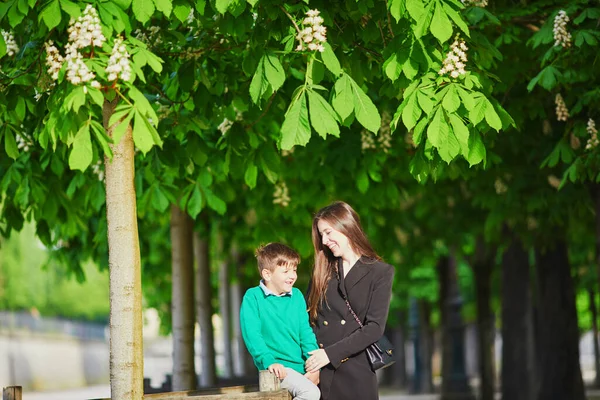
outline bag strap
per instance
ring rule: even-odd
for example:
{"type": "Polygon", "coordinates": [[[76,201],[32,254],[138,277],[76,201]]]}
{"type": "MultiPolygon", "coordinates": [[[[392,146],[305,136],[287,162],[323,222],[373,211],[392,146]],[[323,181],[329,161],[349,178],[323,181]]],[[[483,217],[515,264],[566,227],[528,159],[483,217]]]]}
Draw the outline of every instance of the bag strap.
{"type": "MultiPolygon", "coordinates": [[[[363,325],[362,323],[352,308],[348,300],[346,295],[342,293],[342,295],[349,310],[353,316],[355,320],[362,329],[363,325]]],[[[337,280],[341,282],[340,278],[339,267],[336,269],[337,280]]]]}

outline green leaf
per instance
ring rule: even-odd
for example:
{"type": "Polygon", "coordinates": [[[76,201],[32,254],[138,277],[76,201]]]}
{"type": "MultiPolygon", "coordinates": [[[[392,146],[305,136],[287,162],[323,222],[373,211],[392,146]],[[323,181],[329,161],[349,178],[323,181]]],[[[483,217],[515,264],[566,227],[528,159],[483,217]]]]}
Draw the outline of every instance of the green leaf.
{"type": "Polygon", "coordinates": [[[60,4],[62,9],[63,10],[72,18],[78,18],[81,14],[81,9],[76,4],[69,0],[60,0],[60,4]]]}
{"type": "Polygon", "coordinates": [[[400,19],[403,17],[406,12],[405,3],[405,1],[401,0],[391,0],[389,3],[389,10],[391,15],[393,16],[397,23],[399,23],[400,19]]]}
{"type": "Polygon", "coordinates": [[[23,97],[19,97],[17,101],[17,104],[15,110],[17,117],[20,122],[24,120],[26,113],[26,106],[25,101],[23,97]]]}
{"type": "Polygon", "coordinates": [[[71,169],[75,169],[83,171],[91,164],[93,157],[93,153],[90,132],[90,127],[86,122],[79,130],[73,142],[71,152],[69,158],[69,165],[71,169]]]}
{"type": "Polygon", "coordinates": [[[104,96],[100,90],[96,88],[92,87],[87,87],[88,95],[89,95],[94,103],[101,107],[103,107],[104,101],[104,96]]]}
{"type": "Polygon", "coordinates": [[[304,146],[310,140],[311,132],[309,123],[308,112],[305,93],[303,91],[298,98],[292,103],[286,113],[284,122],[281,128],[281,139],[280,148],[284,150],[289,150],[295,145],[299,145],[304,146]]]}
{"type": "Polygon", "coordinates": [[[165,194],[160,188],[158,184],[155,184],[153,190],[152,201],[152,205],[154,209],[160,212],[165,212],[169,205],[169,201],[165,194]]]}
{"type": "Polygon", "coordinates": [[[436,2],[435,8],[432,20],[430,29],[432,33],[438,40],[442,44],[446,42],[452,35],[453,30],[452,25],[446,13],[439,2],[436,2]]]}
{"type": "Polygon", "coordinates": [[[195,2],[195,6],[197,11],[200,15],[204,16],[206,3],[206,0],[196,0],[195,2]]]}
{"type": "Polygon", "coordinates": [[[323,97],[313,90],[307,91],[311,124],[315,130],[321,137],[326,138],[326,134],[331,134],[337,137],[339,137],[340,132],[336,117],[335,111],[323,97]]]}
{"type": "Polygon", "coordinates": [[[202,194],[198,186],[199,185],[195,185],[187,204],[187,211],[190,216],[195,219],[202,209],[203,205],[203,201],[202,194]]]}
{"type": "Polygon", "coordinates": [[[6,44],[4,40],[3,35],[0,35],[0,58],[4,57],[6,55],[7,51],[6,44]]]}
{"type": "Polygon", "coordinates": [[[133,138],[135,144],[137,148],[139,148],[142,153],[145,154],[152,148],[154,144],[154,140],[151,133],[148,128],[145,122],[145,118],[137,109],[134,113],[133,138]]]}
{"type": "MultiPolygon", "coordinates": [[[[167,17],[169,17],[171,13],[173,8],[172,5],[172,0],[154,0],[155,5],[157,10],[161,12],[167,17]]],[[[189,16],[189,11],[188,14],[189,16]]]]}
{"type": "Polygon", "coordinates": [[[556,86],[557,82],[557,77],[561,77],[562,75],[556,67],[549,65],[540,71],[537,76],[533,78],[530,82],[527,87],[528,91],[532,91],[537,82],[541,86],[547,90],[552,90],[556,86]]]}
{"type": "Polygon", "coordinates": [[[422,140],[422,135],[425,130],[426,126],[427,126],[428,120],[427,118],[424,118],[419,121],[415,127],[413,131],[413,142],[416,148],[417,147],[418,147],[422,140]]]}
{"type": "Polygon", "coordinates": [[[180,4],[175,5],[173,9],[173,13],[178,20],[182,23],[186,21],[188,16],[189,16],[191,8],[191,5],[183,3],[178,3],[180,4]]]}
{"type": "Polygon", "coordinates": [[[234,0],[216,0],[215,3],[216,9],[219,13],[224,14],[225,14],[228,8],[232,2],[234,0]]]}
{"type": "Polygon", "coordinates": [[[131,120],[136,112],[134,111],[130,111],[120,124],[114,128],[112,132],[112,138],[113,142],[115,145],[119,143],[123,135],[126,131],[131,122],[131,120]]]}
{"type": "Polygon", "coordinates": [[[455,112],[459,107],[461,103],[459,96],[455,88],[455,84],[451,84],[442,101],[442,106],[450,113],[455,112]]]}
{"type": "Polygon", "coordinates": [[[270,146],[263,146],[259,159],[260,166],[264,174],[269,181],[273,184],[277,183],[280,167],[280,160],[279,156],[274,147],[270,146]]]}
{"type": "Polygon", "coordinates": [[[325,51],[321,53],[320,52],[323,62],[328,70],[336,77],[340,75],[342,71],[339,61],[336,56],[331,46],[327,41],[324,44],[325,51]]]}
{"type": "Polygon", "coordinates": [[[371,100],[358,84],[350,78],[354,95],[354,109],[357,120],[367,129],[376,134],[381,126],[381,120],[380,115],[376,107],[371,100]]]}
{"type": "MultiPolygon", "coordinates": [[[[428,33],[431,24],[432,18],[432,13],[435,2],[431,1],[424,9],[424,11],[420,18],[416,19],[416,24],[413,29],[413,31],[417,38],[420,38],[428,33]]],[[[407,9],[408,7],[408,1],[407,3],[407,9]]]]}
{"type": "Polygon", "coordinates": [[[131,86],[128,93],[130,98],[134,101],[134,105],[137,110],[144,116],[152,119],[153,123],[156,125],[159,119],[158,118],[155,111],[145,96],[135,87],[131,86]]]}
{"type": "Polygon", "coordinates": [[[210,189],[206,188],[204,188],[204,194],[205,194],[208,206],[219,214],[224,215],[226,211],[226,203],[220,198],[215,195],[210,189]]]}
{"type": "Polygon", "coordinates": [[[411,17],[416,21],[418,21],[422,18],[425,13],[425,9],[423,6],[423,0],[406,0],[406,8],[411,17]]]}
{"type": "Polygon", "coordinates": [[[469,29],[467,24],[460,14],[449,5],[448,3],[444,2],[443,7],[446,13],[458,27],[460,29],[464,32],[467,37],[470,37],[470,34],[469,29]]]}
{"type": "Polygon", "coordinates": [[[413,92],[406,101],[406,105],[402,113],[402,120],[407,129],[407,130],[411,130],[417,123],[422,113],[421,109],[417,103],[417,99],[416,92],[413,92]]]}
{"type": "Polygon", "coordinates": [[[351,80],[348,75],[344,74],[342,77],[337,80],[334,86],[334,96],[332,100],[332,103],[335,110],[340,116],[342,120],[346,120],[350,116],[354,110],[354,97],[352,89],[352,84],[351,80]]]}
{"type": "Polygon", "coordinates": [[[8,129],[6,129],[4,138],[5,144],[5,150],[8,156],[14,160],[18,158],[19,154],[18,147],[17,147],[15,138],[12,132],[8,129]]]}
{"type": "Polygon", "coordinates": [[[105,155],[112,159],[113,153],[108,143],[112,141],[108,136],[103,126],[98,122],[92,119],[91,123],[91,127],[96,139],[100,144],[105,155]]]}
{"type": "Polygon", "coordinates": [[[433,146],[438,149],[442,148],[447,141],[448,140],[449,128],[444,118],[442,109],[438,108],[431,122],[428,127],[427,132],[427,137],[433,146]]]}
{"type": "Polygon", "coordinates": [[[155,10],[154,2],[151,0],[132,0],[132,8],[135,18],[143,24],[150,20],[151,17],[155,10]]]}
{"type": "Polygon", "coordinates": [[[482,94],[475,99],[475,104],[472,110],[469,111],[469,118],[474,125],[476,125],[484,119],[486,112],[487,106],[489,102],[482,94]]]}
{"type": "Polygon", "coordinates": [[[59,0],[51,0],[44,8],[39,15],[38,20],[43,20],[50,31],[57,26],[58,26],[61,21],[61,12],[60,7],[59,0]]]}
{"type": "Polygon", "coordinates": [[[279,60],[276,56],[270,54],[263,56],[262,60],[264,64],[264,69],[265,75],[268,81],[273,89],[273,91],[277,91],[283,84],[285,80],[285,73],[281,64],[279,60]]]}
{"type": "Polygon", "coordinates": [[[488,124],[497,131],[500,131],[502,128],[502,122],[500,118],[496,112],[493,106],[490,101],[486,99],[487,105],[485,113],[485,118],[488,124]]]}
{"type": "Polygon", "coordinates": [[[481,139],[480,134],[476,132],[469,137],[469,152],[467,160],[471,166],[478,164],[486,158],[486,152],[485,147],[481,139]]]}
{"type": "Polygon", "coordinates": [[[398,60],[397,54],[395,53],[384,62],[383,67],[387,77],[393,82],[398,79],[402,71],[403,64],[401,64],[398,60]]]}
{"type": "Polygon", "coordinates": [[[253,162],[249,163],[246,169],[244,177],[245,183],[251,188],[249,189],[254,189],[256,185],[257,179],[257,174],[258,170],[256,165],[253,162]]]}
{"type": "Polygon", "coordinates": [[[466,159],[469,153],[469,130],[467,126],[463,122],[461,118],[454,114],[450,114],[449,117],[452,128],[455,136],[456,136],[461,152],[466,159]]]}
{"type": "Polygon", "coordinates": [[[360,193],[364,194],[368,191],[369,187],[369,179],[367,173],[364,169],[360,169],[357,174],[356,183],[358,189],[360,193]]]}
{"type": "Polygon", "coordinates": [[[247,0],[247,1],[253,8],[258,2],[258,0],[247,0]]]}
{"type": "Polygon", "coordinates": [[[259,102],[263,95],[268,89],[269,83],[266,78],[265,80],[263,62],[265,55],[260,60],[254,75],[251,82],[249,90],[252,100],[255,104],[259,104],[259,102]]]}

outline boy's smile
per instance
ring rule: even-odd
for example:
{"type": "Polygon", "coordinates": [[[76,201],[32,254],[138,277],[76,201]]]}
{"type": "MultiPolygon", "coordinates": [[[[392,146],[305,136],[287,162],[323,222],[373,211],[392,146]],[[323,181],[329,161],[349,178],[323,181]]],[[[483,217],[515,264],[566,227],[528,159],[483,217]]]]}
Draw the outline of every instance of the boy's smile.
{"type": "Polygon", "coordinates": [[[291,292],[294,284],[297,279],[297,267],[278,266],[273,272],[265,269],[263,271],[263,277],[267,288],[277,295],[280,295],[291,292]]]}

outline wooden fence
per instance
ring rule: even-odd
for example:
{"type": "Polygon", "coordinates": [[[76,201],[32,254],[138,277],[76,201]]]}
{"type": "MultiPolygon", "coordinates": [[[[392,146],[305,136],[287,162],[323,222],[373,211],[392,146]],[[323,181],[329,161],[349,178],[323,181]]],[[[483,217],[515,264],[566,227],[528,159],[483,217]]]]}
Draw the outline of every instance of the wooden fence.
{"type": "MultiPolygon", "coordinates": [[[[182,400],[191,398],[195,398],[199,400],[291,400],[292,398],[289,392],[285,389],[281,389],[279,380],[271,372],[266,371],[259,371],[259,385],[225,387],[221,388],[203,389],[198,390],[147,394],[143,396],[143,400],[182,400]]],[[[2,400],[22,400],[22,387],[18,386],[11,386],[3,389],[3,395],[2,400]]],[[[110,399],[95,399],[98,400],[112,400],[110,399]]]]}

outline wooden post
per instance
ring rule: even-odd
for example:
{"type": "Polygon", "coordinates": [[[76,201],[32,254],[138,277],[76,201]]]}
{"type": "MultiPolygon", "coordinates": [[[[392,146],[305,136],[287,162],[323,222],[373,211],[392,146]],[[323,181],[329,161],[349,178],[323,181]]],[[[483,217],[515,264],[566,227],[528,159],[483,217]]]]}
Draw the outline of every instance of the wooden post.
{"type": "Polygon", "coordinates": [[[274,374],[267,370],[259,370],[259,392],[276,391],[281,389],[279,380],[274,374]]]}
{"type": "Polygon", "coordinates": [[[3,388],[3,395],[2,400],[22,400],[22,387],[20,386],[11,386],[3,388]]]}

